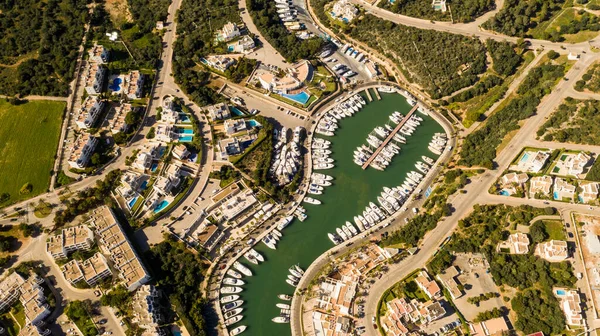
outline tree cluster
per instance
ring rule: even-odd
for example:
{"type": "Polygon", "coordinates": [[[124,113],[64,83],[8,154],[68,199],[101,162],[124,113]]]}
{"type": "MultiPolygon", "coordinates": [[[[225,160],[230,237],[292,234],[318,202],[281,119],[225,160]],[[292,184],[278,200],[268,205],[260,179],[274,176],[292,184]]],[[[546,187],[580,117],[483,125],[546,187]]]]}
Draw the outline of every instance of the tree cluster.
{"type": "MultiPolygon", "coordinates": [[[[379,6],[400,14],[423,19],[450,21],[450,11],[443,12],[438,10],[434,10],[430,0],[397,0],[393,2],[387,1],[381,1],[379,6]]],[[[455,22],[470,22],[485,13],[495,8],[494,2],[489,0],[454,0],[446,4],[451,8],[452,18],[455,22]]]]}
{"type": "Polygon", "coordinates": [[[75,71],[75,64],[78,53],[78,47],[82,40],[84,32],[84,26],[88,19],[87,0],[50,0],[46,1],[26,0],[0,2],[0,30],[4,32],[0,38],[0,63],[10,65],[23,61],[15,67],[2,68],[0,72],[0,94],[9,95],[39,95],[66,96],[69,84],[73,78],[75,71]]]}
{"type": "Polygon", "coordinates": [[[493,64],[492,69],[498,74],[502,76],[509,76],[515,73],[523,59],[515,50],[516,45],[506,41],[500,42],[489,38],[486,42],[486,46],[492,58],[493,64]]]}
{"type": "Polygon", "coordinates": [[[447,99],[448,103],[460,102],[464,102],[473,98],[479,96],[486,94],[489,90],[503,83],[503,79],[497,76],[493,75],[489,75],[484,77],[479,81],[472,87],[457,94],[447,99]]]}
{"type": "Polygon", "coordinates": [[[497,318],[505,315],[508,313],[506,308],[505,307],[499,308],[495,307],[494,309],[478,313],[474,320],[475,323],[480,322],[495,318],[497,318]]]}
{"type": "Polygon", "coordinates": [[[517,320],[514,326],[525,334],[529,334],[540,331],[547,335],[552,335],[561,334],[565,328],[565,318],[558,301],[554,296],[550,290],[529,289],[519,293],[511,300],[512,309],[517,313],[517,320]]]}
{"type": "Polygon", "coordinates": [[[600,102],[596,100],[587,100],[583,101],[570,98],[566,98],[565,100],[539,129],[537,135],[543,138],[544,141],[555,141],[567,143],[572,143],[592,145],[600,145],[600,102]]]}
{"type": "Polygon", "coordinates": [[[546,63],[532,69],[517,90],[519,96],[510,100],[505,106],[488,118],[485,124],[476,131],[466,136],[460,155],[459,165],[480,166],[487,168],[493,168],[496,155],[496,149],[508,133],[519,128],[518,121],[526,119],[535,114],[538,106],[542,98],[549,93],[559,78],[563,77],[565,72],[565,66],[546,63]]]}
{"type": "Polygon", "coordinates": [[[502,9],[493,17],[482,25],[486,29],[493,30],[511,36],[526,37],[530,37],[528,32],[543,22],[547,21],[556,13],[561,10],[564,0],[529,0],[525,1],[519,0],[506,0],[502,9]]]}

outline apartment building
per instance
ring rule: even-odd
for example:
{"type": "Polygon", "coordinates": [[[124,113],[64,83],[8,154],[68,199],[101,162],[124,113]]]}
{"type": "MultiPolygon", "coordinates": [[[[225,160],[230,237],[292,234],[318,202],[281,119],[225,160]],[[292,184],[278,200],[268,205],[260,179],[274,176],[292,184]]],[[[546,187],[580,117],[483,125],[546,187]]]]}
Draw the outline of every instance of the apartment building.
{"type": "Polygon", "coordinates": [[[30,324],[35,326],[40,325],[46,317],[50,315],[51,311],[49,306],[46,302],[46,298],[42,287],[40,285],[45,281],[34,274],[31,274],[29,278],[19,287],[20,295],[20,301],[24,308],[24,312],[27,324],[30,324]]]}
{"type": "Polygon", "coordinates": [[[62,267],[63,277],[73,285],[81,281],[85,281],[89,286],[93,286],[102,280],[112,275],[112,271],[110,269],[106,260],[102,254],[98,253],[80,263],[78,260],[72,260],[70,261],[62,267]]]}
{"type": "Polygon", "coordinates": [[[88,52],[89,57],[87,61],[100,64],[104,64],[108,62],[109,60],[110,54],[109,50],[102,45],[99,45],[95,44],[88,52]]]}
{"type": "Polygon", "coordinates": [[[128,114],[135,111],[135,108],[131,104],[127,103],[119,103],[118,105],[114,106],[111,110],[107,119],[108,123],[108,127],[114,135],[115,134],[121,132],[125,132],[129,129],[129,125],[125,121],[128,114]]]}
{"type": "Polygon", "coordinates": [[[72,168],[82,169],[86,167],[98,143],[98,139],[88,133],[84,133],[79,135],[67,149],[66,153],[68,156],[67,161],[72,168]]]}
{"type": "Polygon", "coordinates": [[[106,70],[101,64],[91,62],[87,66],[83,73],[83,77],[84,87],[86,91],[89,95],[99,95],[102,91],[105,78],[106,70]]]}
{"type": "Polygon", "coordinates": [[[23,279],[17,272],[13,272],[2,280],[0,283],[0,311],[4,311],[12,305],[19,298],[20,294],[20,287],[25,283],[25,279],[23,279]]]}
{"type": "Polygon", "coordinates": [[[59,259],[66,258],[68,254],[77,250],[89,250],[93,243],[93,234],[91,230],[84,225],[72,227],[63,229],[60,234],[49,237],[46,243],[46,252],[55,259],[59,259]]]}
{"type": "Polygon", "coordinates": [[[134,316],[133,321],[141,327],[145,329],[156,330],[163,321],[164,319],[159,302],[160,293],[153,285],[142,285],[135,293],[132,302],[133,314],[134,316]]]}
{"type": "Polygon", "coordinates": [[[94,229],[99,238],[100,245],[105,254],[110,255],[113,265],[118,271],[120,277],[129,291],[133,291],[149,281],[150,277],[133,248],[125,233],[110,208],[106,206],[102,206],[93,211],[91,214],[90,224],[94,229]]]}
{"type": "Polygon", "coordinates": [[[126,75],[125,80],[124,91],[127,97],[131,100],[141,98],[143,95],[144,75],[139,72],[139,71],[135,70],[130,72],[126,75]]]}
{"type": "Polygon", "coordinates": [[[21,329],[18,335],[21,336],[46,336],[51,335],[51,333],[49,329],[38,327],[40,326],[27,325],[21,329]]]}
{"type": "Polygon", "coordinates": [[[93,127],[98,118],[104,109],[105,103],[96,96],[88,96],[83,102],[74,119],[77,126],[81,129],[88,129],[93,127]]]}
{"type": "Polygon", "coordinates": [[[432,299],[441,295],[441,290],[439,286],[436,281],[431,279],[429,275],[426,271],[421,271],[418,276],[414,281],[421,290],[431,299],[432,299]]]}

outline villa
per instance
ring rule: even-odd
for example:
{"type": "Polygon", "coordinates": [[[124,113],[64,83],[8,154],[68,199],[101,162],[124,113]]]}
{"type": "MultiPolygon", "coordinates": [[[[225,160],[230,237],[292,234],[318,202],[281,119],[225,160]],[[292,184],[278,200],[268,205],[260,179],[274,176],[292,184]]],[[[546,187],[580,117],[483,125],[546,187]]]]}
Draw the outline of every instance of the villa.
{"type": "Polygon", "coordinates": [[[101,248],[110,257],[114,267],[119,271],[119,275],[128,291],[133,291],[150,280],[150,276],[144,267],[119,223],[109,207],[105,206],[101,206],[95,210],[90,214],[91,218],[89,222],[90,226],[93,227],[99,240],[101,248]]]}
{"type": "Polygon", "coordinates": [[[463,296],[463,293],[457,281],[456,282],[456,277],[461,273],[456,266],[451,266],[442,273],[437,275],[437,278],[448,291],[451,297],[455,300],[463,296]]]}
{"type": "Polygon", "coordinates": [[[510,331],[510,329],[504,317],[499,317],[476,323],[469,323],[469,331],[472,336],[500,336],[504,335],[510,331]]]}
{"type": "Polygon", "coordinates": [[[155,133],[155,138],[157,141],[166,142],[171,142],[177,139],[178,139],[178,135],[174,126],[167,124],[159,124],[156,126],[155,133]]]}
{"type": "Polygon", "coordinates": [[[577,153],[563,153],[560,158],[556,163],[555,167],[552,173],[558,175],[568,175],[576,177],[580,177],[583,173],[586,166],[590,163],[591,157],[587,154],[583,152],[577,153]]]}
{"type": "Polygon", "coordinates": [[[568,245],[566,241],[554,240],[546,242],[537,244],[535,254],[546,260],[550,262],[560,262],[566,260],[568,257],[568,245]]]}
{"type": "Polygon", "coordinates": [[[124,92],[128,99],[132,100],[136,99],[141,98],[143,94],[143,90],[144,76],[139,71],[135,70],[130,72],[125,76],[124,92]]]}
{"type": "Polygon", "coordinates": [[[74,119],[77,126],[81,129],[88,129],[94,126],[94,124],[99,116],[102,112],[104,108],[104,101],[100,100],[97,96],[88,96],[83,102],[74,119]]]}
{"type": "Polygon", "coordinates": [[[173,149],[171,153],[173,156],[174,157],[180,160],[183,160],[187,158],[190,154],[190,153],[185,145],[181,144],[177,144],[173,149]]]}
{"type": "Polygon", "coordinates": [[[136,159],[132,164],[132,168],[137,170],[143,172],[147,169],[150,169],[153,160],[158,158],[159,156],[160,143],[153,142],[151,143],[146,143],[137,155],[136,159]]]}
{"type": "Polygon", "coordinates": [[[509,185],[513,184],[522,185],[528,181],[529,180],[529,176],[525,173],[519,173],[519,174],[512,172],[513,173],[504,174],[506,175],[502,176],[501,181],[503,185],[509,185]]]}
{"type": "Polygon", "coordinates": [[[447,11],[446,0],[433,0],[432,2],[432,6],[434,10],[439,11],[445,12],[447,11]]]}
{"type": "Polygon", "coordinates": [[[165,176],[159,176],[153,185],[153,189],[157,192],[162,195],[166,195],[170,194],[173,190],[175,188],[180,185],[181,179],[181,174],[180,165],[176,164],[171,164],[168,168],[165,176]]]}
{"type": "Polygon", "coordinates": [[[92,62],[100,64],[104,64],[108,62],[109,60],[110,53],[108,49],[106,49],[103,45],[99,45],[95,44],[88,52],[89,58],[88,57],[89,62],[92,62]]]}
{"type": "Polygon", "coordinates": [[[91,249],[93,242],[93,232],[83,225],[72,227],[63,229],[60,234],[49,237],[46,243],[46,251],[53,259],[62,259],[67,258],[68,254],[79,250],[87,250],[91,249]]]}
{"type": "Polygon", "coordinates": [[[545,151],[524,151],[524,152],[516,164],[510,167],[509,169],[512,170],[524,172],[539,173],[545,165],[547,161],[550,156],[550,153],[545,151]]]}
{"type": "Polygon", "coordinates": [[[581,191],[579,195],[580,201],[583,203],[588,203],[597,199],[598,195],[598,191],[599,184],[596,182],[581,182],[580,185],[581,191]]]}
{"type": "Polygon", "coordinates": [[[145,179],[144,179],[143,175],[137,173],[129,170],[124,172],[121,176],[120,184],[117,188],[116,191],[124,197],[126,198],[131,197],[135,195],[145,179]]]}
{"type": "Polygon", "coordinates": [[[498,246],[498,250],[508,249],[510,254],[527,254],[529,251],[528,247],[530,243],[529,239],[527,235],[523,233],[517,232],[518,233],[511,234],[506,241],[500,242],[498,246]]]}
{"type": "Polygon", "coordinates": [[[115,134],[121,132],[125,132],[129,129],[129,125],[125,122],[127,114],[136,110],[131,104],[127,103],[119,103],[112,108],[107,119],[109,126],[108,126],[112,133],[115,134]]]}
{"type": "Polygon", "coordinates": [[[312,77],[312,65],[307,61],[302,61],[287,69],[286,74],[283,78],[279,78],[276,74],[270,71],[263,71],[258,74],[257,78],[262,87],[268,91],[280,94],[286,94],[293,90],[301,88],[305,82],[309,82],[312,77]]]}
{"type": "Polygon", "coordinates": [[[223,139],[219,141],[220,155],[223,160],[227,159],[230,155],[236,155],[242,153],[243,151],[241,144],[237,137],[232,137],[234,138],[229,138],[223,139]]]}
{"type": "Polygon", "coordinates": [[[85,168],[97,145],[99,140],[95,137],[87,133],[83,133],[77,137],[71,145],[66,151],[68,155],[67,161],[71,167],[79,169],[85,168]]]}
{"type": "Polygon", "coordinates": [[[241,35],[240,29],[239,28],[235,23],[229,22],[224,25],[222,29],[217,32],[217,35],[216,40],[220,42],[225,42],[237,37],[241,35]]]}
{"type": "Polygon", "coordinates": [[[530,182],[529,193],[531,198],[534,198],[536,194],[540,193],[544,196],[550,195],[550,191],[553,183],[552,177],[547,175],[542,176],[536,176],[531,178],[530,182]]]}
{"type": "Polygon", "coordinates": [[[441,290],[439,286],[436,281],[431,279],[429,275],[426,271],[421,271],[418,276],[414,281],[421,290],[431,299],[441,296],[441,290]]]}
{"type": "Polygon", "coordinates": [[[179,118],[179,112],[169,109],[165,109],[161,112],[160,117],[161,115],[160,121],[166,123],[170,124],[174,124],[178,122],[179,118]]]}
{"type": "Polygon", "coordinates": [[[575,290],[569,290],[565,288],[554,288],[554,293],[560,302],[560,306],[566,318],[566,323],[571,326],[585,326],[585,320],[582,315],[581,301],[579,293],[575,290]]]}
{"type": "Polygon", "coordinates": [[[231,52],[244,53],[248,53],[255,49],[256,45],[253,39],[249,36],[245,35],[239,39],[229,44],[229,51],[231,52]]]}
{"type": "Polygon", "coordinates": [[[576,188],[574,185],[570,184],[564,179],[556,177],[554,182],[553,195],[554,200],[561,200],[565,198],[569,198],[572,200],[574,200],[576,192],[576,188]]]}
{"type": "Polygon", "coordinates": [[[212,120],[220,120],[227,119],[231,117],[231,113],[227,104],[223,103],[219,103],[217,104],[208,106],[205,108],[209,115],[212,120]]]}
{"type": "Polygon", "coordinates": [[[95,253],[93,256],[81,262],[75,259],[72,260],[62,266],[63,277],[73,285],[81,281],[85,281],[90,286],[95,286],[97,283],[106,278],[112,276],[112,272],[110,269],[104,256],[99,253],[95,253]]]}
{"type": "Polygon", "coordinates": [[[221,72],[225,72],[230,67],[236,63],[236,59],[235,58],[223,55],[213,55],[205,57],[206,65],[221,72]]]}
{"type": "Polygon", "coordinates": [[[243,119],[236,119],[234,120],[226,120],[224,123],[224,128],[227,134],[229,135],[233,134],[247,130],[247,125],[245,120],[243,119]]]}
{"type": "Polygon", "coordinates": [[[101,65],[97,63],[89,63],[84,71],[83,76],[84,87],[88,95],[97,95],[101,93],[103,86],[105,75],[106,69],[101,65]]]}
{"type": "Polygon", "coordinates": [[[358,8],[347,0],[338,0],[333,6],[333,11],[331,14],[332,16],[341,20],[346,23],[353,21],[356,16],[359,12],[358,8]]]}

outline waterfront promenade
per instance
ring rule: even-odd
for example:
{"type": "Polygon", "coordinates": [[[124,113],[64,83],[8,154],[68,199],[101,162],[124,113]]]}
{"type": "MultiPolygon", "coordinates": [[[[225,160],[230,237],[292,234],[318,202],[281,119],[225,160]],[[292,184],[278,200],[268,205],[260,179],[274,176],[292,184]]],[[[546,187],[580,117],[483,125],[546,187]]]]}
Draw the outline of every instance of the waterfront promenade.
{"type": "Polygon", "coordinates": [[[403,119],[394,129],[382,143],[362,166],[363,170],[367,168],[371,163],[380,153],[396,134],[415,112],[417,110],[418,106],[416,103],[409,112],[403,119]]]}

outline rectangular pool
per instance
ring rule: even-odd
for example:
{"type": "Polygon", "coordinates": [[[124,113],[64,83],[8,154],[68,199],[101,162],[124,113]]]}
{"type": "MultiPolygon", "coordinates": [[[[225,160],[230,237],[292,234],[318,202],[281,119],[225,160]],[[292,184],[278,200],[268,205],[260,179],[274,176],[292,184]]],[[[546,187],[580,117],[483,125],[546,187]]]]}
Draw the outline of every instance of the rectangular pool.
{"type": "Polygon", "coordinates": [[[189,142],[193,141],[193,136],[180,136],[178,140],[180,141],[178,142],[189,142]]]}
{"type": "Polygon", "coordinates": [[[310,98],[309,94],[303,91],[302,92],[295,94],[281,94],[281,96],[298,103],[302,105],[306,104],[310,98]]]}

